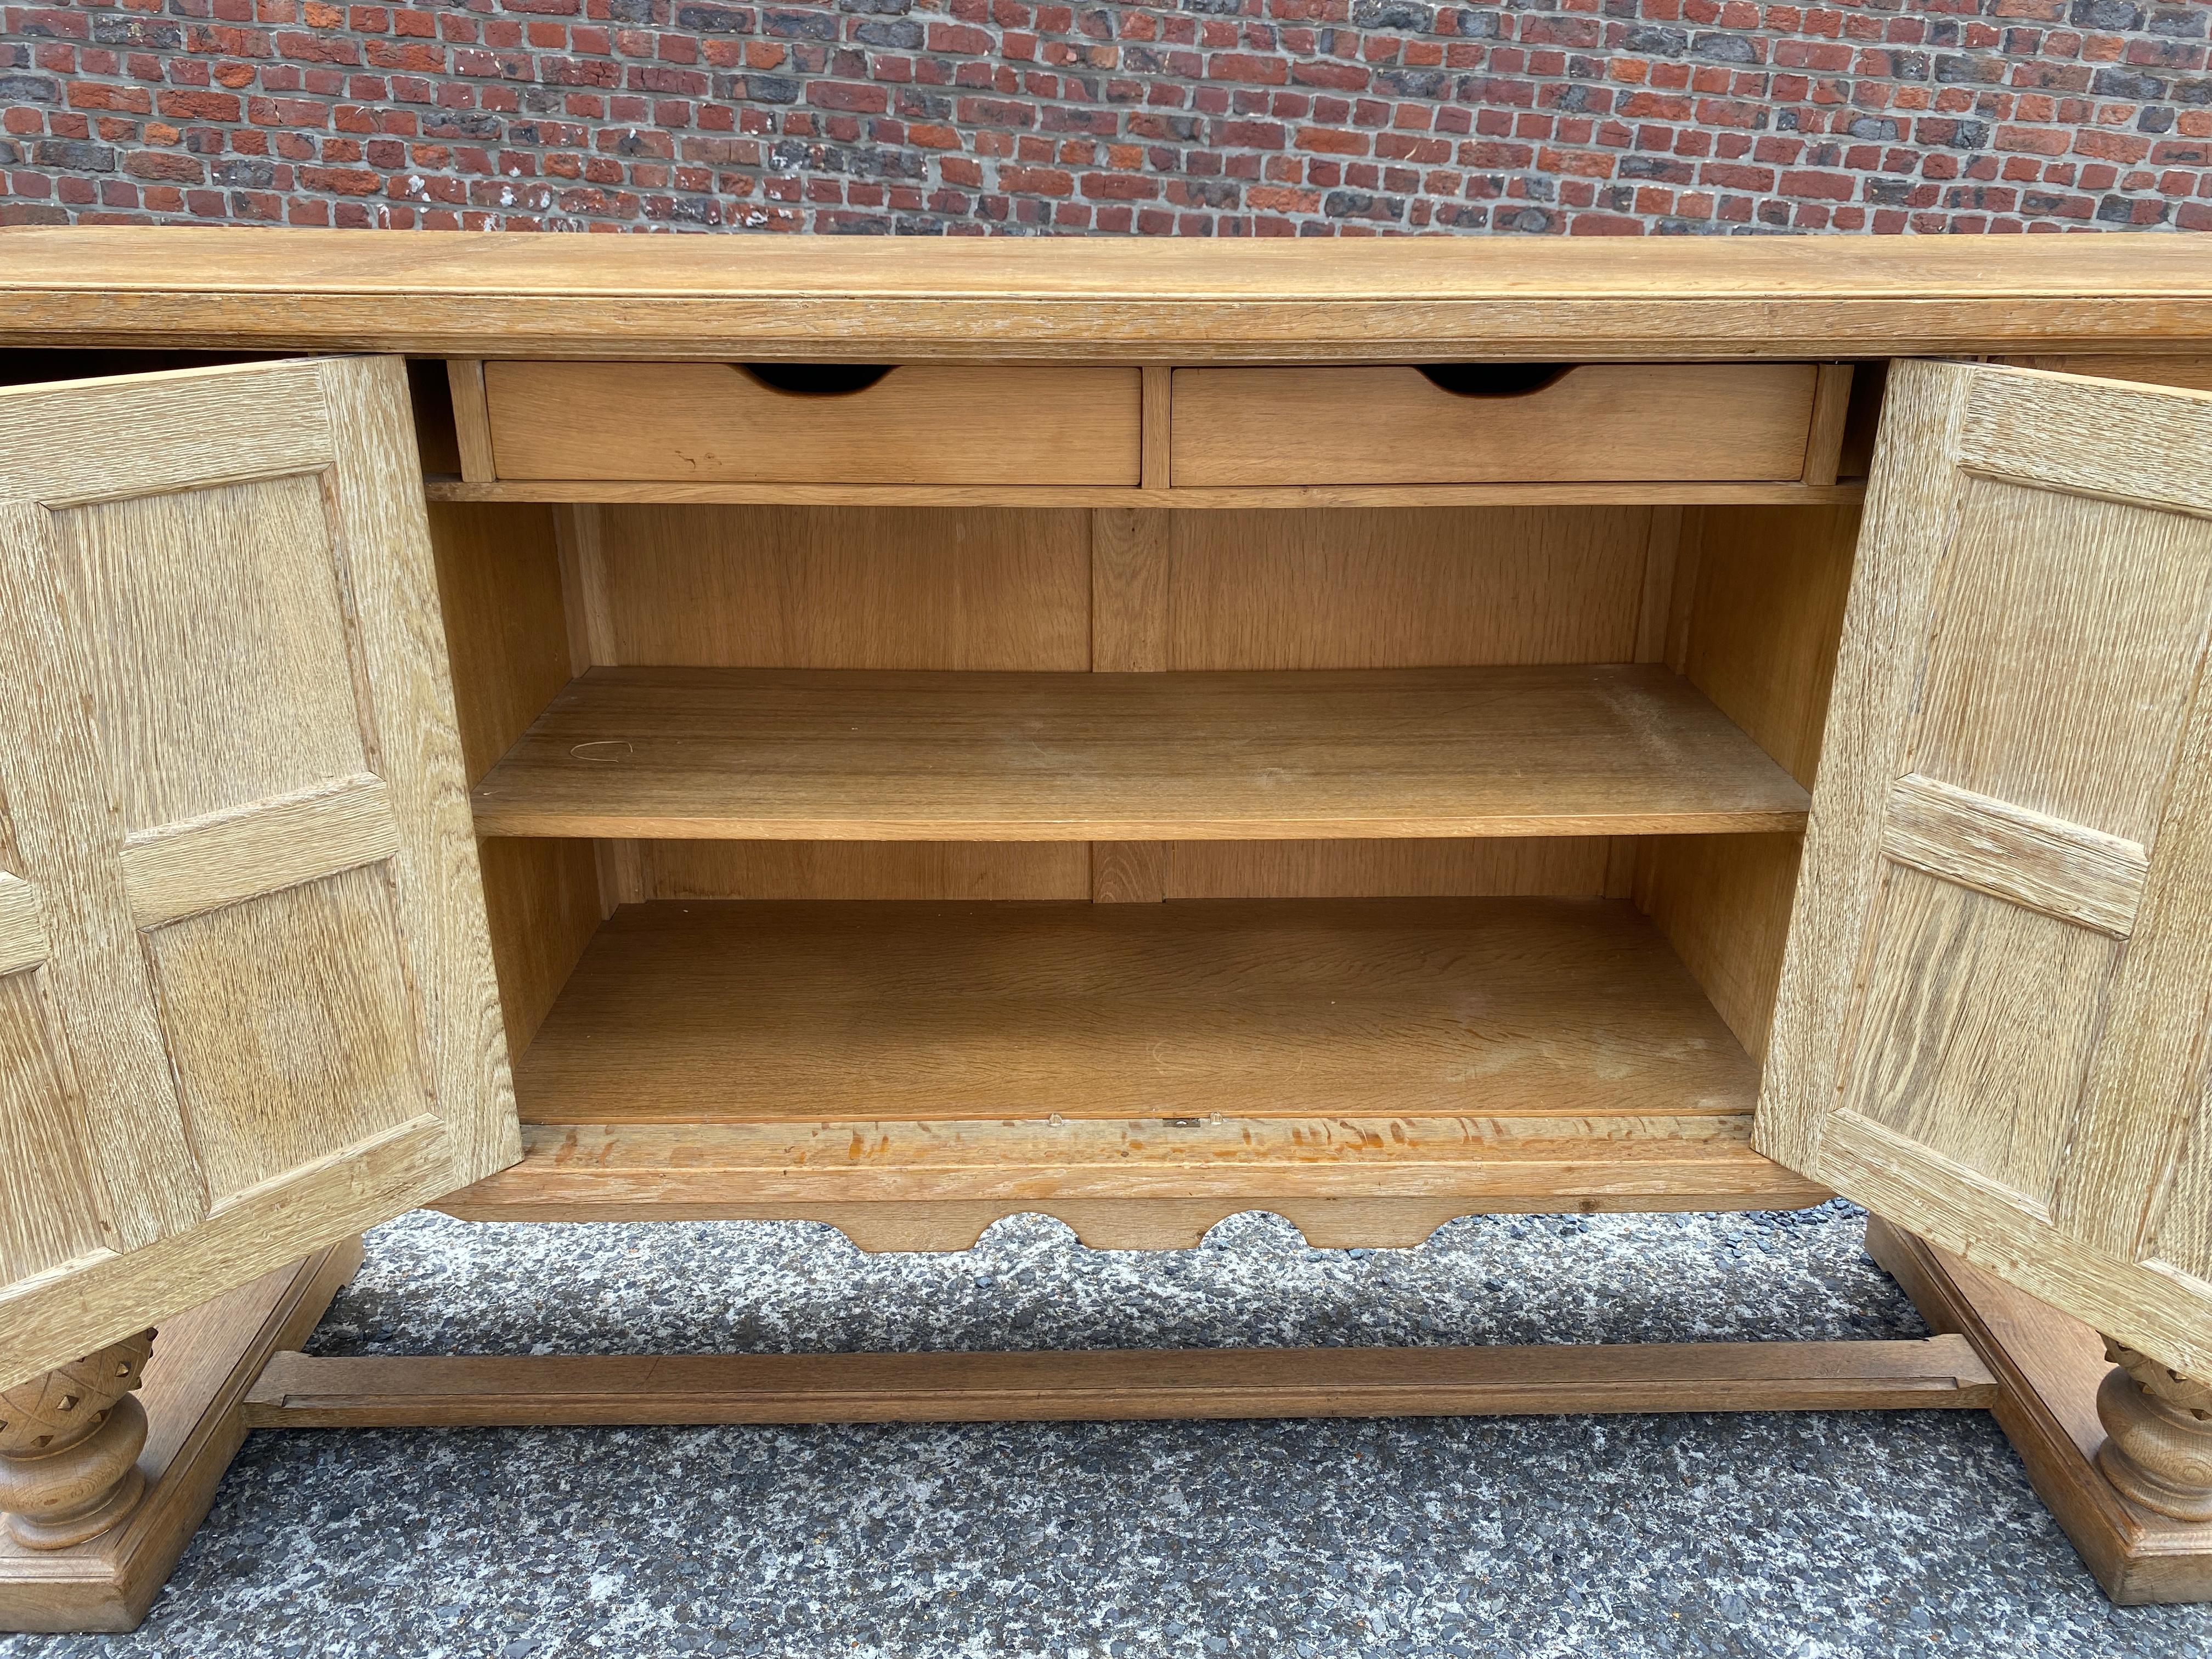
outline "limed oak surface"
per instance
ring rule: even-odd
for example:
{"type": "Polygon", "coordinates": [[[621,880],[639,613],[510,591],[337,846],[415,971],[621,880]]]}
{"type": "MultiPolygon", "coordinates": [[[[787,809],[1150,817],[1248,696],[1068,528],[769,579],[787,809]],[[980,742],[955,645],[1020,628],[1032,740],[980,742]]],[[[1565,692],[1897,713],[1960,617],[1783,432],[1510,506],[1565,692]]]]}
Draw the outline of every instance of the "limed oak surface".
{"type": "Polygon", "coordinates": [[[1255,673],[980,674],[599,668],[575,680],[473,793],[478,831],[495,836],[886,840],[1146,840],[1594,835],[1790,830],[1803,825],[1808,793],[1689,684],[1656,664],[1255,673]]]}
{"type": "Polygon", "coordinates": [[[368,349],[467,358],[531,356],[882,362],[932,359],[1257,362],[1856,356],[1970,352],[2184,349],[2212,337],[2212,272],[2197,238],[2156,233],[2060,237],[1654,239],[1413,238],[1277,243],[1176,239],[577,237],[447,233],[428,236],[166,227],[0,230],[0,343],[210,345],[227,349],[368,349]]]}
{"type": "Polygon", "coordinates": [[[0,392],[0,789],[9,821],[0,922],[0,1386],[58,1365],[510,1162],[519,1152],[507,1060],[404,371],[397,361],[352,358],[185,370],[0,392]]]}
{"type": "Polygon", "coordinates": [[[2212,1124],[2203,1091],[2203,1035],[2212,1001],[2212,702],[2203,688],[2212,606],[2212,394],[2016,369],[1912,362],[1893,367],[1783,974],[1759,1125],[1763,1150],[2185,1375],[2212,1376],[2212,1124]]]}

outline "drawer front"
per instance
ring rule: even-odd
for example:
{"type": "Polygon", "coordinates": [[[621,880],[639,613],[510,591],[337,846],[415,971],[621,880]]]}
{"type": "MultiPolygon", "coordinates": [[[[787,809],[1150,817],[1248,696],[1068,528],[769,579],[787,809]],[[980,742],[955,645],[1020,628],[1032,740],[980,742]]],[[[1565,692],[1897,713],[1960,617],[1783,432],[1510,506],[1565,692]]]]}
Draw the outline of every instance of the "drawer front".
{"type": "MultiPolygon", "coordinates": [[[[484,379],[495,463],[501,479],[601,479],[763,483],[1134,485],[1140,463],[1141,377],[1137,368],[915,365],[896,368],[856,390],[783,390],[740,364],[489,362],[484,379]]],[[[775,379],[806,383],[805,371],[772,370],[775,379]]],[[[821,386],[851,385],[850,374],[815,377],[821,386]]]]}
{"type": "MultiPolygon", "coordinates": [[[[1528,482],[1789,481],[1802,476],[1819,369],[1813,364],[1592,364],[1576,366],[1529,391],[1448,391],[1415,367],[1177,369],[1171,382],[1171,481],[1176,486],[1328,483],[1466,483],[1528,482]]],[[[1481,373],[1456,377],[1482,386],[1481,373]]]]}

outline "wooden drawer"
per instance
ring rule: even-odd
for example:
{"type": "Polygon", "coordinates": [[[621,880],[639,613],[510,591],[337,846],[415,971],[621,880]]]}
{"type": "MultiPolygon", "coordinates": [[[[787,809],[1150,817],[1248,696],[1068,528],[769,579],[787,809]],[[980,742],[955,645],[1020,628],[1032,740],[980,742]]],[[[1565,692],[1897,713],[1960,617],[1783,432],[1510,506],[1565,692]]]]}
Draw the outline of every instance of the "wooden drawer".
{"type": "Polygon", "coordinates": [[[1819,370],[1814,364],[1587,364],[1562,368],[1540,365],[1182,369],[1171,377],[1171,477],[1175,486],[1365,483],[1458,483],[1569,481],[1788,481],[1803,475],[1819,370]]]}
{"type": "Polygon", "coordinates": [[[497,474],[502,479],[608,479],[765,483],[1134,485],[1139,474],[1140,374],[1134,368],[909,365],[879,373],[842,367],[694,363],[490,362],[484,366],[486,394],[497,474]]]}

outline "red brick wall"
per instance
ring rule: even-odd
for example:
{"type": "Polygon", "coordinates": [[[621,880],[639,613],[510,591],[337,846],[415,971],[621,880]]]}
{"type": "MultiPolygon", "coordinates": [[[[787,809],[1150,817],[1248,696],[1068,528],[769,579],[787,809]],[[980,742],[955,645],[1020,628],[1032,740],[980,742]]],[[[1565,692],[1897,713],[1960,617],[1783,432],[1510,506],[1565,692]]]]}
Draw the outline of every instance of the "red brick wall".
{"type": "Polygon", "coordinates": [[[1031,0],[478,0],[407,6],[315,0],[98,0],[46,6],[0,2],[0,223],[163,219],[351,226],[1278,234],[1431,230],[1593,234],[1686,230],[2011,231],[2153,224],[2212,230],[2212,0],[1842,0],[1801,6],[1726,0],[1182,0],[1180,5],[1038,3],[1031,0]]]}

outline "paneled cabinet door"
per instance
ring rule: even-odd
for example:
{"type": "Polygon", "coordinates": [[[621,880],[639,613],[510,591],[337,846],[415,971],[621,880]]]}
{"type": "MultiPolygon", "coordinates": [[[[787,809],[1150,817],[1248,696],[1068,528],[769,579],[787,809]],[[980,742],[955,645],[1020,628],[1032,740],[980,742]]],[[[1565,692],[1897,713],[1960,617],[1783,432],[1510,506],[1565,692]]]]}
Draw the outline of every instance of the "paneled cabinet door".
{"type": "Polygon", "coordinates": [[[2212,696],[2204,662],[2212,622],[2212,396],[2020,370],[1906,362],[1892,374],[1838,664],[1758,1121],[1762,1151],[2180,1370],[2212,1378],[2212,1119],[2206,1104],[2207,1020],[2212,1011],[2212,696]]]}
{"type": "Polygon", "coordinates": [[[402,364],[367,358],[285,362],[0,391],[0,1387],[56,1365],[516,1160],[520,1151],[402,364]]]}

